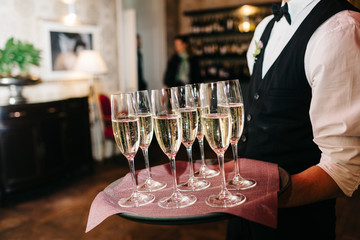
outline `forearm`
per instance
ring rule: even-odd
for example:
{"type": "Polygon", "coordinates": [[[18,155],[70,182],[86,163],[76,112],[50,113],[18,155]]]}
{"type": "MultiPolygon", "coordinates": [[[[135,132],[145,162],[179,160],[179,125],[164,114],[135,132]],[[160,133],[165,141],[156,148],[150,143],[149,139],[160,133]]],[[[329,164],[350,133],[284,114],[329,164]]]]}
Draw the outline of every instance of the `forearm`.
{"type": "Polygon", "coordinates": [[[313,166],[300,173],[291,176],[291,185],[279,198],[279,208],[291,207],[309,204],[323,200],[337,197],[343,195],[341,190],[330,176],[318,166],[313,166]]]}

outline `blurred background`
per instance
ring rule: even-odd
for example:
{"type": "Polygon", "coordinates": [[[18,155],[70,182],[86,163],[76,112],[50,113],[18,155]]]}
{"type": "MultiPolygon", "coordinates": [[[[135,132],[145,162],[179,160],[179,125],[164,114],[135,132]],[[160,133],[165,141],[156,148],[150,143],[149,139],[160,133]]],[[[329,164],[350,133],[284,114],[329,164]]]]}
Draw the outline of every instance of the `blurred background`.
{"type": "MultiPolygon", "coordinates": [[[[89,233],[84,234],[89,208],[97,193],[128,172],[127,162],[116,147],[109,124],[109,114],[108,96],[115,91],[130,92],[142,88],[150,90],[165,87],[164,80],[168,62],[176,53],[174,41],[179,35],[187,37],[189,54],[197,60],[200,82],[238,78],[245,96],[249,77],[245,55],[255,27],[263,18],[271,13],[271,1],[259,0],[113,0],[0,0],[0,49],[4,49],[10,38],[31,44],[40,51],[41,60],[39,66],[31,66],[27,76],[35,76],[40,79],[34,85],[32,81],[11,83],[2,80],[0,85],[0,239],[216,239],[225,239],[226,221],[195,225],[175,226],[161,226],[136,223],[114,215],[89,233]]],[[[357,190],[353,198],[339,198],[337,205],[338,214],[337,239],[348,240],[360,239],[358,217],[360,213],[360,198],[357,190]]],[[[154,166],[168,161],[160,150],[154,139],[150,149],[150,163],[154,166]]],[[[138,169],[144,168],[142,155],[138,152],[136,164],[138,169]]],[[[216,159],[207,145],[206,158],[216,159]]],[[[178,159],[186,159],[185,150],[182,146],[178,159]]],[[[199,159],[196,142],[194,148],[194,159],[199,159]]],[[[348,0],[359,8],[360,0],[348,0]]]]}

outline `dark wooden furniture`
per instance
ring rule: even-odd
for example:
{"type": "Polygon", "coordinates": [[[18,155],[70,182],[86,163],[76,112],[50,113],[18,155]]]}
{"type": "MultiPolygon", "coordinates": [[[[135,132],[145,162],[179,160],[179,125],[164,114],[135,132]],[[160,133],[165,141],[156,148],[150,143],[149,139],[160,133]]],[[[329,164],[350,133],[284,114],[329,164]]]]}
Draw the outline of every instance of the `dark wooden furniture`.
{"type": "Polygon", "coordinates": [[[5,194],[33,189],[39,186],[50,183],[67,175],[75,172],[83,168],[91,168],[92,162],[89,118],[88,97],[82,97],[50,102],[14,105],[0,106],[0,201],[5,194]]]}

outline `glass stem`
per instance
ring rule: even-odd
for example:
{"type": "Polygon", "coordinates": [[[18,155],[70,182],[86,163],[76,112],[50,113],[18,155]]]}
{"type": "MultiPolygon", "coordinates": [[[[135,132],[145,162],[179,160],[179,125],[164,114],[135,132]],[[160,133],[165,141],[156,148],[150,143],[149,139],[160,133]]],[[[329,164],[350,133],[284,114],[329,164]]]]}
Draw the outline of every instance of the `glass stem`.
{"type": "Polygon", "coordinates": [[[235,172],[235,176],[233,177],[239,178],[240,176],[239,170],[238,159],[238,147],[237,142],[235,143],[231,143],[233,155],[234,157],[235,172]]]}
{"type": "Polygon", "coordinates": [[[204,137],[200,138],[202,139],[198,139],[200,150],[201,155],[201,159],[202,165],[205,165],[205,161],[204,150],[204,137]]]}
{"type": "Polygon", "coordinates": [[[190,172],[189,178],[190,176],[190,178],[194,178],[194,171],[192,157],[192,145],[187,148],[186,149],[187,151],[188,161],[190,172]]]}
{"type": "Polygon", "coordinates": [[[224,155],[223,153],[218,155],[218,159],[220,171],[222,183],[221,186],[221,192],[219,193],[219,197],[220,199],[224,199],[228,197],[230,193],[226,187],[226,179],[224,165],[224,155]]]}
{"type": "Polygon", "coordinates": [[[177,184],[176,169],[175,156],[171,157],[170,161],[171,169],[173,177],[174,193],[176,196],[177,198],[180,194],[180,193],[178,189],[177,184]]]}
{"type": "Polygon", "coordinates": [[[137,196],[138,198],[137,182],[136,176],[135,173],[134,158],[132,157],[133,158],[129,158],[128,161],[131,172],[133,185],[134,191],[133,189],[132,197],[136,198],[137,196]]]}
{"type": "Polygon", "coordinates": [[[149,148],[146,148],[142,149],[142,150],[144,157],[145,161],[145,165],[148,177],[147,175],[148,180],[150,178],[151,178],[150,166],[149,162],[148,149],[149,148]]]}

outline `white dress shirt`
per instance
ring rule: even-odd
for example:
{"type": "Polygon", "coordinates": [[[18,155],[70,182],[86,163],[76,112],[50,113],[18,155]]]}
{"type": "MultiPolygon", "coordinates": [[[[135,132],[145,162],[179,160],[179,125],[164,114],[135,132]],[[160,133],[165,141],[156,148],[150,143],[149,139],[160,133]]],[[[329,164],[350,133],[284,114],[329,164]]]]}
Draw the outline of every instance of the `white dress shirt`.
{"type": "MultiPolygon", "coordinates": [[[[332,178],[347,196],[351,196],[360,184],[360,13],[349,11],[342,11],[333,16],[318,28],[308,42],[304,60],[306,77],[312,89],[312,98],[309,112],[314,134],[314,141],[319,147],[322,153],[319,166],[332,178]]],[[[290,26],[284,17],[274,24],[264,55],[263,70],[263,77],[280,54],[282,50],[305,18],[320,0],[292,0],[287,3],[292,22],[290,26]]],[[[252,73],[255,59],[253,55],[255,51],[255,40],[259,41],[266,26],[273,17],[272,15],[265,18],[257,27],[247,53],[248,64],[250,73],[252,73]]]]}

